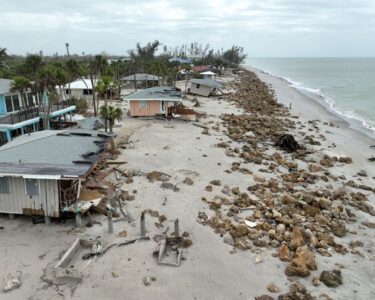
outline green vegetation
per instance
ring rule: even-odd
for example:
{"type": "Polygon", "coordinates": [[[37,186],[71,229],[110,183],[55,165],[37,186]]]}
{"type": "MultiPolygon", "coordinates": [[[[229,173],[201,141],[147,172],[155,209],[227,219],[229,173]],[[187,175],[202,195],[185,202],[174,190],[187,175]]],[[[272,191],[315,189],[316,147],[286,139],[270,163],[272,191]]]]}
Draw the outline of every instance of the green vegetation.
{"type": "MultiPolygon", "coordinates": [[[[76,80],[82,80],[88,89],[85,79],[90,79],[93,89],[93,105],[95,117],[99,111],[99,98],[106,100],[107,107],[108,94],[112,100],[112,96],[120,97],[121,85],[120,78],[137,73],[146,73],[162,77],[162,84],[174,84],[178,77],[179,71],[184,69],[190,75],[191,65],[169,60],[174,57],[187,58],[194,56],[194,65],[213,65],[220,70],[224,67],[236,67],[246,59],[243,48],[235,46],[227,50],[214,51],[209,45],[203,46],[197,43],[193,43],[173,48],[164,45],[160,52],[158,48],[163,45],[157,40],[143,46],[138,43],[135,49],[128,51],[127,57],[110,57],[106,55],[61,55],[45,56],[41,54],[29,54],[25,57],[9,54],[6,48],[0,47],[0,78],[11,78],[15,80],[13,89],[24,93],[27,89],[31,88],[33,92],[42,95],[48,95],[49,102],[48,107],[66,98],[71,104],[73,100],[70,94],[65,94],[65,86],[76,80]]],[[[22,100],[27,108],[27,99],[22,100]]]]}

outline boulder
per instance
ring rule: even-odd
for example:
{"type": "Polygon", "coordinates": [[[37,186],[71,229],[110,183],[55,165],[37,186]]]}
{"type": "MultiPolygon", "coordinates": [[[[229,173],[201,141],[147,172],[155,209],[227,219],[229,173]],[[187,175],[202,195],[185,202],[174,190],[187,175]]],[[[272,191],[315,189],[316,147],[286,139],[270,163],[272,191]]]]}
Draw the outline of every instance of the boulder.
{"type": "Polygon", "coordinates": [[[341,271],[339,270],[328,271],[326,270],[321,273],[320,278],[319,278],[321,282],[323,282],[326,286],[334,288],[338,287],[338,286],[343,284],[342,279],[341,271]]]}

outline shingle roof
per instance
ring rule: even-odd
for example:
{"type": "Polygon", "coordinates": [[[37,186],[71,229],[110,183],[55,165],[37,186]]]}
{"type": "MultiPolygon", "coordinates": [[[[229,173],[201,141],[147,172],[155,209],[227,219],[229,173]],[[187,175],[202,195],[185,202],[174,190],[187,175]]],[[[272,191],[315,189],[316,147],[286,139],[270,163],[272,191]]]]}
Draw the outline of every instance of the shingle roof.
{"type": "Polygon", "coordinates": [[[222,88],[223,86],[222,84],[216,81],[207,79],[192,79],[191,82],[193,83],[202,85],[207,86],[214,88],[222,88]]]}
{"type": "Polygon", "coordinates": [[[140,81],[155,81],[159,80],[159,77],[154,75],[148,74],[139,73],[135,74],[135,80],[134,78],[134,74],[121,78],[121,80],[128,81],[135,81],[133,80],[140,81]]]}
{"type": "Polygon", "coordinates": [[[65,130],[59,131],[50,131],[46,130],[21,136],[8,143],[0,148],[0,173],[11,173],[17,174],[22,171],[27,172],[22,174],[30,175],[34,174],[43,175],[69,175],[80,176],[85,174],[91,168],[91,163],[95,161],[96,155],[100,150],[99,143],[104,140],[97,136],[97,132],[92,131],[90,135],[75,135],[79,132],[65,130]],[[88,163],[76,163],[73,161],[88,161],[88,163]],[[91,155],[85,156],[90,153],[91,155]]]}
{"type": "Polygon", "coordinates": [[[158,87],[154,87],[146,89],[140,90],[134,93],[129,95],[124,98],[126,100],[131,100],[150,101],[154,100],[169,101],[174,101],[178,102],[181,101],[181,91],[176,89],[175,87],[165,86],[160,86],[158,87]]]}
{"type": "Polygon", "coordinates": [[[8,92],[10,92],[12,80],[8,79],[6,79],[0,78],[0,94],[10,93],[8,92]]]}

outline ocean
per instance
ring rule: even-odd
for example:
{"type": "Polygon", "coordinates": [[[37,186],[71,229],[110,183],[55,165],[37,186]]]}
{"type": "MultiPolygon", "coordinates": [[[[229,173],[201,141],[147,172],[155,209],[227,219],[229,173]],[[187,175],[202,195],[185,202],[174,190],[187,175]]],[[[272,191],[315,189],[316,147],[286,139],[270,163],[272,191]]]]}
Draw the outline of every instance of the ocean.
{"type": "Polygon", "coordinates": [[[350,120],[360,124],[375,136],[375,58],[248,58],[246,64],[260,69],[273,75],[284,78],[295,88],[319,101],[324,101],[328,108],[350,120]]]}

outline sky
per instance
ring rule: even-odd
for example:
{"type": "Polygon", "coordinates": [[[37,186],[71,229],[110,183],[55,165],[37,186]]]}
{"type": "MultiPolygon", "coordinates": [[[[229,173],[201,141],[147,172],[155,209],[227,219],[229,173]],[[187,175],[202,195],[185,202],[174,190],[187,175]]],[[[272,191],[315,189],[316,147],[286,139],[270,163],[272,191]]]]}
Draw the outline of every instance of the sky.
{"type": "Polygon", "coordinates": [[[143,44],[158,39],[163,45],[174,46],[186,44],[196,41],[204,45],[208,43],[215,49],[228,48],[234,44],[242,46],[249,57],[350,57],[375,56],[375,0],[204,0],[50,0],[0,0],[0,47],[6,47],[9,53],[17,54],[36,53],[43,49],[44,54],[65,53],[65,42],[70,43],[70,52],[79,54],[83,52],[93,54],[104,51],[111,54],[124,55],[139,42],[143,44]]]}

